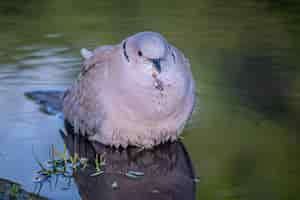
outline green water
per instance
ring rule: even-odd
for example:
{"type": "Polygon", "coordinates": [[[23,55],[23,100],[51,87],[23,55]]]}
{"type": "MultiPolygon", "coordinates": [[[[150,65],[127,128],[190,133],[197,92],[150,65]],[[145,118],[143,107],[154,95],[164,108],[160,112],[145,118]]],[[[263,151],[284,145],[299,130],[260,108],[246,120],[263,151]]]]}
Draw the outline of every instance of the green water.
{"type": "MultiPolygon", "coordinates": [[[[197,83],[197,107],[192,119],[185,131],[183,140],[200,180],[197,184],[197,199],[299,199],[300,183],[299,139],[300,89],[300,3],[291,0],[283,1],[262,0],[228,1],[207,0],[189,1],[141,1],[133,0],[128,2],[119,0],[102,1],[38,0],[12,0],[0,2],[0,119],[1,123],[0,136],[0,177],[18,182],[27,191],[34,191],[35,186],[32,181],[35,172],[38,168],[33,155],[46,161],[52,144],[61,149],[64,143],[57,130],[64,125],[59,118],[41,113],[36,105],[24,98],[24,92],[34,90],[62,90],[68,87],[76,77],[80,67],[80,47],[93,48],[100,45],[118,43],[127,36],[137,32],[147,30],[159,32],[165,36],[169,42],[180,48],[190,60],[193,73],[197,83]]],[[[46,183],[41,190],[41,195],[55,199],[81,199],[75,182],[66,191],[62,181],[57,188],[46,183]]]]}

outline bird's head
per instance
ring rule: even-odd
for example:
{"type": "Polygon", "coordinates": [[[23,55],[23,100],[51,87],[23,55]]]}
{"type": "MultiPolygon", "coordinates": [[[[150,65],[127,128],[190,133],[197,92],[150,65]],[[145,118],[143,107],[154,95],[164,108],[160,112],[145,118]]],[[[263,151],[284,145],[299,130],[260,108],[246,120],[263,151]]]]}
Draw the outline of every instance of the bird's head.
{"type": "Polygon", "coordinates": [[[156,82],[158,89],[163,89],[159,78],[169,71],[169,68],[173,66],[175,62],[175,54],[171,47],[163,36],[158,33],[152,32],[141,32],[129,37],[122,42],[122,47],[123,59],[127,62],[127,66],[131,67],[134,71],[138,72],[140,76],[145,76],[152,77],[156,82]]]}

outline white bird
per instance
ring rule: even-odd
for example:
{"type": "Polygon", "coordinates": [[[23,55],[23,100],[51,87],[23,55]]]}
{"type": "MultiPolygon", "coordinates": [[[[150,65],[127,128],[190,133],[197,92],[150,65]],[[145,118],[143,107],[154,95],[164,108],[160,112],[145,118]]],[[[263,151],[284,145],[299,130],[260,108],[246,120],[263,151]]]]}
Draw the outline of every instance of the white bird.
{"type": "Polygon", "coordinates": [[[137,146],[145,148],[150,148],[163,142],[176,140],[181,133],[194,108],[195,100],[195,84],[192,75],[189,62],[179,50],[167,42],[165,38],[158,33],[152,32],[140,32],[125,39],[119,44],[99,47],[92,51],[85,49],[81,49],[81,54],[85,59],[78,79],[70,89],[65,94],[63,101],[63,109],[65,120],[73,126],[75,132],[88,136],[89,140],[96,141],[108,145],[117,147],[121,146],[125,148],[129,145],[137,146]]]}

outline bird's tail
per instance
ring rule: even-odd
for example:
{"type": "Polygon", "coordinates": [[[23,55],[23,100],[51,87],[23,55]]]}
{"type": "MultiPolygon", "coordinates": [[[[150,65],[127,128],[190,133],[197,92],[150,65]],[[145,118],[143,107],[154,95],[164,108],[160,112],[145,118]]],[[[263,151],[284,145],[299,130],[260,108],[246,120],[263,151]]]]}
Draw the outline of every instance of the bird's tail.
{"type": "Polygon", "coordinates": [[[26,92],[24,95],[28,98],[32,100],[36,103],[40,105],[40,110],[45,113],[47,114],[54,115],[61,114],[62,112],[62,107],[63,97],[65,92],[63,91],[32,91],[30,92],[26,92]]]}

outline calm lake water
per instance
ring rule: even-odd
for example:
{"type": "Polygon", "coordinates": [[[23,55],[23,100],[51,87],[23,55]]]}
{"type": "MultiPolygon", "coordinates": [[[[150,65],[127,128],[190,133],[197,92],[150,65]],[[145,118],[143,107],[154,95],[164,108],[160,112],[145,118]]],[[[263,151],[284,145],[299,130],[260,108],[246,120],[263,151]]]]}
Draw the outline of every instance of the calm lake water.
{"type": "MultiPolygon", "coordinates": [[[[35,90],[63,90],[70,86],[77,76],[80,66],[81,58],[78,51],[83,47],[92,48],[101,45],[118,43],[124,38],[136,32],[148,30],[162,33],[169,41],[183,51],[190,60],[193,73],[197,83],[197,107],[192,119],[185,131],[183,141],[200,181],[196,185],[198,199],[300,199],[300,159],[299,133],[300,127],[300,3],[292,0],[280,1],[264,0],[226,1],[208,0],[163,2],[158,0],[148,1],[130,1],[112,0],[108,1],[32,0],[0,1],[0,120],[1,124],[0,137],[0,177],[20,183],[26,191],[35,191],[34,176],[39,167],[34,157],[42,161],[49,159],[49,150],[53,144],[59,150],[63,149],[64,141],[58,131],[63,127],[63,121],[57,116],[41,113],[38,106],[24,97],[24,92],[35,90]]],[[[79,191],[84,192],[75,182],[68,183],[63,180],[56,185],[50,182],[43,185],[40,194],[51,199],[80,199],[79,191]]]]}

